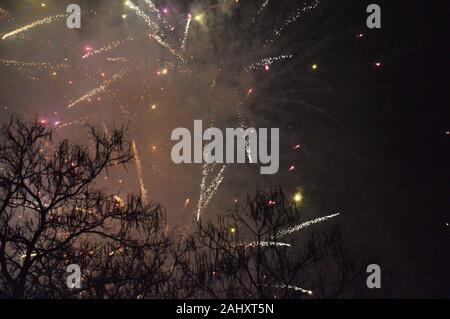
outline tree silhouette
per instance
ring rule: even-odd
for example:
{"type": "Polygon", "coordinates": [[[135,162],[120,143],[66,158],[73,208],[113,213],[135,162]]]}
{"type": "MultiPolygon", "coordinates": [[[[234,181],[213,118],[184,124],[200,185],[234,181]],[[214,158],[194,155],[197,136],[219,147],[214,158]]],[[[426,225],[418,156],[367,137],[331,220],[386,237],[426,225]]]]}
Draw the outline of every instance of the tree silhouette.
{"type": "Polygon", "coordinates": [[[123,127],[103,133],[89,126],[89,142],[84,146],[66,141],[54,142],[52,130],[37,121],[29,122],[18,116],[13,116],[0,133],[0,297],[5,298],[258,298],[351,297],[360,292],[357,286],[363,282],[364,260],[356,258],[344,249],[339,231],[331,234],[314,234],[306,240],[297,241],[296,234],[288,235],[282,231],[286,226],[298,224],[303,217],[299,206],[286,200],[281,189],[273,189],[268,192],[259,191],[242,206],[236,205],[232,212],[215,222],[194,223],[190,233],[167,230],[164,209],[156,203],[144,205],[139,195],[130,195],[125,199],[104,192],[96,182],[100,174],[117,165],[125,165],[131,158],[129,144],[123,127]],[[71,264],[79,265],[82,274],[81,287],[71,289],[66,285],[67,267],[71,264]]]}
{"type": "Polygon", "coordinates": [[[353,255],[345,249],[340,231],[335,229],[331,234],[314,232],[310,235],[304,236],[305,242],[299,242],[295,233],[290,240],[283,230],[290,225],[297,225],[303,218],[300,208],[296,203],[287,201],[281,189],[273,189],[268,192],[258,191],[254,197],[248,197],[244,205],[235,207],[232,213],[219,219],[216,223],[210,222],[204,226],[200,223],[192,238],[194,249],[185,255],[184,271],[197,285],[196,296],[212,298],[299,298],[310,297],[321,298],[362,296],[364,280],[363,276],[368,259],[359,255],[353,255]]]}
{"type": "Polygon", "coordinates": [[[52,138],[53,132],[38,122],[26,123],[20,117],[14,116],[1,132],[0,157],[0,191],[2,198],[0,209],[0,258],[2,295],[9,297],[29,297],[45,296],[64,297],[72,294],[62,282],[68,264],[77,263],[83,269],[87,284],[82,291],[94,296],[114,294],[115,284],[119,285],[124,271],[132,276],[134,267],[143,267],[132,262],[150,249],[155,258],[144,266],[153,274],[161,267],[163,254],[158,254],[167,242],[159,228],[164,213],[158,205],[143,206],[139,196],[129,196],[126,202],[116,196],[108,195],[95,188],[94,182],[101,172],[113,166],[126,163],[130,158],[130,146],[124,144],[125,128],[117,129],[108,134],[102,134],[94,128],[90,128],[90,147],[71,144],[65,140],[54,146],[52,138]],[[120,264],[125,258],[131,262],[120,264]]]}

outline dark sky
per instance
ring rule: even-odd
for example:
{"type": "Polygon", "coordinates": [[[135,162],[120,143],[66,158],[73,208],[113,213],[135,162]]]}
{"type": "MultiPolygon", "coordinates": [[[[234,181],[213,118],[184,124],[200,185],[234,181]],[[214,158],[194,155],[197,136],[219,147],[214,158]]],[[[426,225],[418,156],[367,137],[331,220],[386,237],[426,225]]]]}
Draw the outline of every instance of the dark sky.
{"type": "MultiPolygon", "coordinates": [[[[55,127],[78,120],[106,127],[116,123],[128,123],[131,138],[135,140],[142,163],[143,179],[150,199],[160,202],[168,209],[169,223],[176,226],[184,225],[191,220],[198,201],[202,170],[202,165],[175,166],[170,159],[170,132],[178,126],[192,128],[194,118],[221,127],[280,127],[280,172],[273,176],[259,176],[259,165],[228,166],[214,196],[203,211],[204,216],[211,217],[225,212],[239,199],[261,187],[281,185],[288,196],[300,191],[304,197],[305,220],[339,211],[341,216],[329,222],[331,227],[339,226],[353,247],[363,247],[368,254],[375,254],[385,276],[383,284],[393,297],[450,297],[450,218],[448,208],[449,147],[448,76],[448,6],[445,1],[374,1],[382,8],[382,29],[370,30],[365,26],[367,1],[337,0],[320,1],[292,23],[285,24],[296,9],[304,7],[302,1],[269,1],[267,7],[256,16],[263,0],[237,4],[225,1],[154,1],[159,9],[168,8],[166,22],[175,29],[165,32],[167,42],[173,47],[181,45],[188,12],[200,18],[192,20],[186,42],[185,64],[148,36],[149,31],[142,18],[123,5],[123,1],[81,1],[83,25],[82,30],[68,30],[63,19],[0,41],[0,115],[3,122],[14,112],[45,120],[55,127]],[[126,73],[102,92],[69,108],[71,103],[121,72],[126,73]],[[272,63],[268,72],[262,68],[245,72],[246,67],[264,58],[292,54],[292,58],[272,63]],[[84,59],[82,55],[119,40],[117,47],[84,59]],[[12,64],[5,60],[50,63],[54,67],[12,64]],[[273,32],[285,25],[276,38],[273,32]],[[168,75],[157,75],[165,69],[168,75]],[[299,143],[300,149],[292,150],[299,143]]],[[[0,6],[12,16],[2,13],[0,32],[4,34],[30,22],[63,12],[70,1],[2,1],[0,6]]],[[[113,172],[103,184],[121,194],[140,191],[134,165],[127,170],[113,172]]],[[[83,125],[75,124],[57,129],[57,135],[85,142],[83,125]]],[[[150,15],[145,1],[134,1],[150,15]]],[[[215,167],[210,179],[217,175],[221,167],[215,167]]]]}

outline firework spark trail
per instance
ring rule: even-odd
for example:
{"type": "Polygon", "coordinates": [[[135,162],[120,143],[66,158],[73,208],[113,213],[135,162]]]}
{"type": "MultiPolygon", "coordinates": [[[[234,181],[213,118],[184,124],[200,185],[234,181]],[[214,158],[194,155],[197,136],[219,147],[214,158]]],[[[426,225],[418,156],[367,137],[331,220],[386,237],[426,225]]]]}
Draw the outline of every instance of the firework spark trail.
{"type": "Polygon", "coordinates": [[[202,170],[202,177],[200,185],[200,191],[199,200],[197,204],[197,208],[195,213],[196,217],[196,220],[199,221],[201,213],[202,206],[204,199],[204,191],[206,183],[206,179],[208,174],[209,166],[211,164],[204,164],[202,170]]]}
{"type": "Polygon", "coordinates": [[[131,9],[134,10],[136,14],[145,20],[151,31],[150,36],[151,37],[168,50],[176,57],[182,61],[184,61],[183,57],[158,35],[156,33],[161,30],[160,29],[158,25],[150,19],[151,18],[129,0],[128,0],[124,3],[131,9]]]}
{"type": "Polygon", "coordinates": [[[68,122],[63,123],[57,126],[59,127],[55,128],[58,129],[69,127],[73,125],[78,125],[87,124],[87,121],[96,117],[95,113],[94,115],[85,117],[68,122]]]}
{"type": "Polygon", "coordinates": [[[189,31],[189,28],[191,20],[191,15],[189,15],[188,18],[185,29],[183,39],[181,45],[181,52],[184,53],[186,46],[187,39],[189,31]]]}
{"type": "Polygon", "coordinates": [[[39,69],[59,69],[63,68],[65,69],[69,67],[67,64],[63,63],[56,65],[46,62],[27,62],[15,60],[7,59],[0,59],[0,64],[2,64],[6,66],[12,66],[17,67],[18,71],[22,72],[26,72],[31,67],[39,69]]]}
{"type": "Polygon", "coordinates": [[[96,50],[91,51],[87,53],[82,56],[82,59],[88,58],[88,57],[106,52],[107,52],[120,46],[126,42],[135,40],[133,36],[129,36],[124,40],[119,40],[109,43],[102,47],[96,50]]]}
{"type": "Polygon", "coordinates": [[[276,62],[287,59],[291,59],[293,56],[294,55],[289,55],[283,54],[283,55],[272,57],[261,59],[261,60],[250,65],[245,68],[247,70],[249,69],[256,70],[261,67],[265,67],[266,65],[270,65],[276,62]]]}
{"type": "Polygon", "coordinates": [[[281,284],[276,284],[272,287],[283,289],[291,289],[297,291],[299,291],[306,294],[311,295],[314,293],[310,290],[309,290],[299,287],[291,285],[281,284]]]}
{"type": "Polygon", "coordinates": [[[134,10],[137,15],[143,19],[144,19],[147,24],[150,28],[152,32],[156,32],[159,31],[159,26],[151,20],[149,16],[146,14],[138,7],[132,2],[129,0],[125,1],[125,5],[129,7],[130,9],[134,10]]]}
{"type": "Polygon", "coordinates": [[[196,211],[196,220],[199,221],[203,211],[208,205],[210,201],[213,197],[217,191],[217,190],[223,179],[225,170],[227,165],[222,165],[221,169],[210,183],[208,187],[206,187],[207,177],[214,171],[215,164],[204,164],[202,170],[202,178],[200,186],[200,195],[196,211]]]}
{"type": "Polygon", "coordinates": [[[156,15],[158,21],[159,20],[167,30],[172,30],[172,28],[167,22],[161,15],[160,12],[151,0],[144,0],[145,3],[149,6],[150,10],[150,12],[156,15]]]}
{"type": "Polygon", "coordinates": [[[153,39],[154,39],[160,44],[167,49],[170,53],[176,57],[181,61],[184,61],[184,59],[181,54],[180,54],[170,46],[167,42],[163,41],[161,37],[158,35],[154,34],[150,35],[153,39]]]}
{"type": "MultiPolygon", "coordinates": [[[[222,167],[209,184],[210,185],[206,186],[209,175],[213,173],[217,163],[211,164],[207,164],[205,163],[202,168],[202,177],[200,185],[200,193],[195,214],[196,216],[195,220],[199,221],[202,213],[216,193],[218,188],[222,182],[227,165],[222,165],[222,167]]],[[[213,80],[209,88],[209,95],[212,93],[216,86],[216,80],[213,80]]],[[[210,127],[214,124],[211,122],[210,127]]]]}
{"type": "MultiPolygon", "coordinates": [[[[254,163],[253,162],[252,154],[249,142],[249,138],[250,137],[246,136],[245,141],[245,151],[248,159],[250,163],[254,163]]],[[[239,126],[243,129],[246,130],[248,129],[248,125],[246,124],[246,120],[243,118],[241,113],[239,109],[235,112],[237,112],[238,119],[240,120],[239,126]]]]}
{"type": "Polygon", "coordinates": [[[109,62],[113,62],[117,63],[118,62],[125,63],[130,62],[128,61],[130,60],[125,57],[108,57],[106,60],[109,62]]]}
{"type": "Polygon", "coordinates": [[[162,18],[160,14],[160,12],[151,0],[144,0],[145,3],[150,7],[150,11],[153,13],[157,14],[158,19],[162,20],[162,18]]]}
{"type": "Polygon", "coordinates": [[[148,204],[147,197],[147,191],[145,187],[145,185],[143,181],[142,167],[138,152],[137,147],[135,140],[133,140],[132,143],[132,148],[136,166],[137,174],[138,175],[140,191],[142,199],[143,204],[146,205],[148,204]]]}
{"type": "Polygon", "coordinates": [[[306,228],[314,224],[322,222],[340,215],[341,214],[338,213],[326,216],[325,216],[311,220],[289,228],[279,231],[276,236],[279,238],[298,231],[304,228],[306,228]]]}
{"type": "Polygon", "coordinates": [[[279,36],[289,25],[294,23],[306,13],[307,13],[313,10],[319,5],[320,1],[321,0],[313,0],[309,2],[309,3],[302,7],[297,9],[282,25],[274,30],[273,33],[272,37],[268,40],[266,41],[266,45],[268,42],[273,43],[275,39],[275,38],[279,36]]]}
{"type": "Polygon", "coordinates": [[[49,67],[53,66],[49,63],[47,62],[25,62],[21,61],[4,59],[0,59],[0,63],[1,63],[8,66],[11,65],[17,66],[44,67],[49,67]]]}
{"type": "Polygon", "coordinates": [[[65,13],[53,16],[44,18],[40,20],[38,20],[27,25],[21,27],[4,35],[3,34],[2,40],[4,40],[10,37],[12,37],[20,33],[25,32],[40,25],[49,24],[53,22],[66,16],[66,14],[65,13]]]}
{"type": "Polygon", "coordinates": [[[205,207],[204,202],[205,204],[206,192],[206,184],[208,176],[213,171],[215,164],[204,164],[202,168],[202,177],[200,185],[200,191],[199,200],[197,204],[196,215],[196,220],[199,221],[202,212],[205,207]]]}
{"type": "Polygon", "coordinates": [[[258,246],[263,247],[271,247],[275,246],[280,247],[291,247],[291,245],[287,243],[270,241],[262,241],[258,242],[254,241],[256,242],[246,242],[238,244],[238,245],[243,246],[247,247],[246,248],[250,247],[254,247],[258,246]]]}
{"type": "Polygon", "coordinates": [[[261,14],[268,4],[269,2],[269,0],[264,0],[264,1],[260,8],[257,12],[255,16],[252,20],[252,24],[253,23],[255,22],[257,17],[261,14]]]}
{"type": "Polygon", "coordinates": [[[69,109],[76,105],[93,97],[100,93],[104,92],[109,86],[115,82],[123,77],[129,71],[121,71],[113,76],[112,78],[104,82],[98,87],[88,92],[84,95],[76,100],[70,103],[67,107],[69,109]]]}

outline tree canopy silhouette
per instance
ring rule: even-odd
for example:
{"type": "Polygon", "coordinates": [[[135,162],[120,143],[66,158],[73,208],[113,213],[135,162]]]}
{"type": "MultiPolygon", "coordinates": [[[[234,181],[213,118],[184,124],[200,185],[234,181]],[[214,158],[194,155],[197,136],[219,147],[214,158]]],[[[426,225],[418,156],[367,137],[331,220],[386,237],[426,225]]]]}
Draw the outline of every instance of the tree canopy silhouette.
{"type": "Polygon", "coordinates": [[[115,166],[127,164],[132,158],[124,126],[105,133],[89,126],[89,142],[85,145],[75,144],[65,140],[54,142],[53,131],[37,121],[28,122],[18,116],[12,116],[0,133],[0,297],[5,298],[288,298],[353,296],[361,291],[364,260],[350,254],[343,246],[340,233],[314,234],[301,244],[282,231],[286,227],[299,223],[303,216],[297,204],[287,201],[281,189],[273,189],[267,192],[260,191],[217,221],[193,222],[188,233],[167,229],[164,210],[158,203],[143,204],[140,195],[128,195],[126,199],[105,192],[96,181],[100,174],[115,166]],[[67,267],[70,263],[80,266],[82,275],[80,288],[69,288],[66,283],[67,267]]]}

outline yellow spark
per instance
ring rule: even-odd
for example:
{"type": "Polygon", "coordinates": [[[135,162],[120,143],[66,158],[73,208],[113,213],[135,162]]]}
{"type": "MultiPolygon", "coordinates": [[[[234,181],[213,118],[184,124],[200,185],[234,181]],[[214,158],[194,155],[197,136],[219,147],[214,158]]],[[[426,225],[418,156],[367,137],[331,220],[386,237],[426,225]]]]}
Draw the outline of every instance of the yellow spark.
{"type": "Polygon", "coordinates": [[[313,70],[315,70],[319,67],[318,66],[317,64],[313,64],[312,67],[313,70]]]}
{"type": "Polygon", "coordinates": [[[230,232],[233,233],[237,232],[236,231],[236,229],[237,228],[234,227],[230,228],[230,232]]]}
{"type": "Polygon", "coordinates": [[[294,200],[296,203],[300,203],[302,200],[302,194],[300,193],[296,193],[294,196],[294,200]]]}
{"type": "MultiPolygon", "coordinates": [[[[30,257],[34,257],[37,256],[37,253],[32,253],[31,252],[30,257]]],[[[26,254],[24,254],[21,256],[21,260],[22,259],[26,258],[26,254]]]]}
{"type": "Polygon", "coordinates": [[[197,14],[194,18],[195,21],[202,23],[204,19],[204,14],[197,14]]]}
{"type": "Polygon", "coordinates": [[[123,207],[125,206],[125,203],[123,199],[118,195],[114,195],[113,198],[113,199],[117,206],[122,208],[123,207]]]}

